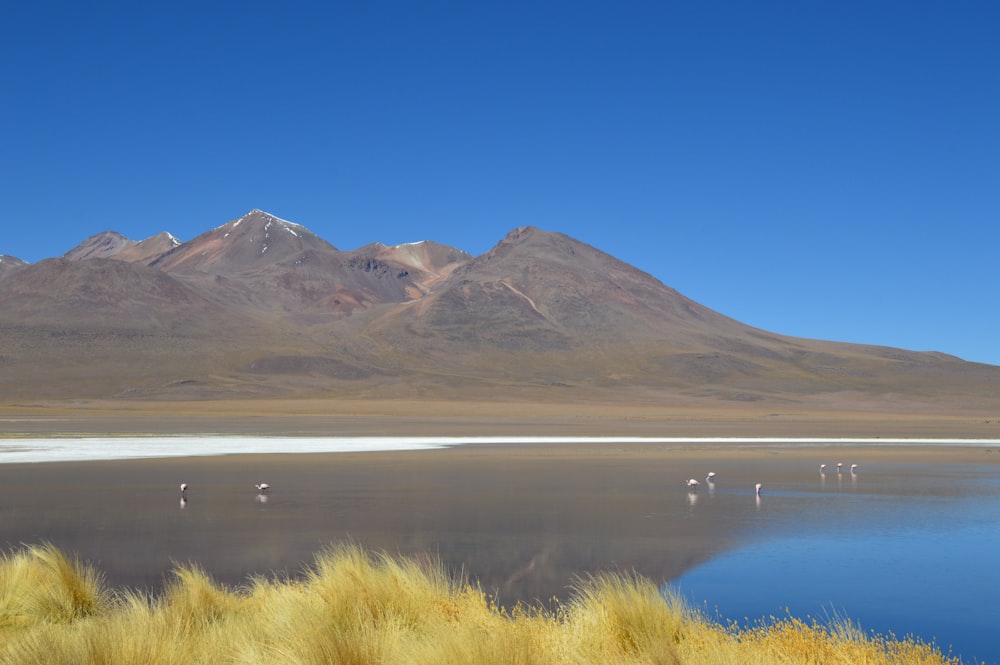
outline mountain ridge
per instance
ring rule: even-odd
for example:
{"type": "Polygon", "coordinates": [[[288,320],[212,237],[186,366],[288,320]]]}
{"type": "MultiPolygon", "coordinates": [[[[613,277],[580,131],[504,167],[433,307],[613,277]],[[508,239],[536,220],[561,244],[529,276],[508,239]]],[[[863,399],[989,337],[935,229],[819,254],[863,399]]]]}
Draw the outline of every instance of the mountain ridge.
{"type": "Polygon", "coordinates": [[[0,399],[38,395],[148,398],[340,394],[464,394],[471,389],[509,395],[525,388],[599,394],[625,389],[740,401],[789,400],[847,391],[859,394],[997,398],[1000,369],[936,353],[790,337],[750,326],[699,304],[645,272],[567,235],[527,226],[515,228],[479,257],[429,240],[392,246],[375,243],[344,251],[300,225],[255,208],[184,243],[165,232],[137,242],[110,231],[92,236],[59,258],[32,264],[0,262],[0,349],[5,371],[0,377],[0,399]],[[88,385],[87,374],[102,377],[88,385]]]}

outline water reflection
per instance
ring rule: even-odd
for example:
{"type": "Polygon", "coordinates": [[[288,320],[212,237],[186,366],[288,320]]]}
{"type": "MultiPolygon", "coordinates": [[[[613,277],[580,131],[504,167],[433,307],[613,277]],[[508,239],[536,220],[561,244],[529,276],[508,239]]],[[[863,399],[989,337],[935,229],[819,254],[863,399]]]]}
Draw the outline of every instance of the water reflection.
{"type": "Polygon", "coordinates": [[[825,475],[821,473],[816,492],[803,483],[789,482],[768,493],[768,510],[759,512],[758,528],[771,535],[749,542],[690,571],[670,583],[695,604],[727,619],[759,618],[786,614],[823,618],[832,612],[855,620],[867,631],[918,636],[973,661],[1000,665],[1000,646],[992,639],[993,617],[1000,615],[1000,577],[994,573],[994,553],[1000,550],[1000,481],[994,469],[969,466],[878,468],[868,465],[864,481],[855,467],[845,488],[841,475],[832,493],[825,492],[825,475]]]}

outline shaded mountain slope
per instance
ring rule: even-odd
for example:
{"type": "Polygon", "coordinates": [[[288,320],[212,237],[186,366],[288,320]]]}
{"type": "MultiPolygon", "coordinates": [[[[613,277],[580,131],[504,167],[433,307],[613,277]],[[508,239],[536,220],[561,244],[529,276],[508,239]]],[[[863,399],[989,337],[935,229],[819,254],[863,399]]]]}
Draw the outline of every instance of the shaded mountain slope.
{"type": "Polygon", "coordinates": [[[63,258],[46,260],[26,267],[6,280],[0,294],[0,321],[11,324],[76,328],[88,328],[183,331],[193,334],[213,329],[214,324],[224,317],[225,311],[211,304],[188,287],[164,272],[143,266],[109,259],[94,259],[75,261],[63,258]]]}
{"type": "Polygon", "coordinates": [[[162,271],[113,259],[66,260],[51,259],[27,266],[3,280],[0,290],[0,352],[5,370],[0,376],[0,395],[105,396],[150,389],[159,391],[177,381],[231,385],[232,368],[256,355],[288,338],[280,329],[222,307],[199,295],[196,291],[162,271]]]}

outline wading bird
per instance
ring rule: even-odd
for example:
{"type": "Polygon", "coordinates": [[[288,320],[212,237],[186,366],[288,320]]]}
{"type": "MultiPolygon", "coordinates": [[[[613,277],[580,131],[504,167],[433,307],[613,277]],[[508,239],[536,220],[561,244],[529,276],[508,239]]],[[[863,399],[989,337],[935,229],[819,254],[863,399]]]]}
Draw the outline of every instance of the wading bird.
{"type": "Polygon", "coordinates": [[[260,483],[255,485],[256,489],[261,493],[267,494],[270,489],[270,485],[266,483],[260,483]]]}
{"type": "Polygon", "coordinates": [[[859,467],[859,465],[857,464],[852,464],[850,469],[852,474],[856,474],[859,467]]]}
{"type": "Polygon", "coordinates": [[[820,465],[820,473],[824,475],[827,467],[827,464],[824,463],[820,465]]]}
{"type": "Polygon", "coordinates": [[[715,481],[716,473],[714,472],[709,472],[706,477],[706,482],[710,483],[714,483],[715,481]]]}
{"type": "Polygon", "coordinates": [[[179,487],[180,487],[180,491],[182,495],[186,494],[186,492],[188,488],[188,484],[186,483],[181,483],[179,487]]]}
{"type": "Polygon", "coordinates": [[[756,496],[760,496],[761,491],[763,487],[762,483],[757,483],[755,486],[755,492],[756,496]]]}
{"type": "Polygon", "coordinates": [[[837,466],[837,472],[840,473],[842,472],[843,463],[839,462],[838,462],[836,466],[837,466]]]}
{"type": "Polygon", "coordinates": [[[698,487],[699,483],[697,480],[692,478],[692,479],[687,480],[686,483],[689,488],[695,489],[698,487]]]}

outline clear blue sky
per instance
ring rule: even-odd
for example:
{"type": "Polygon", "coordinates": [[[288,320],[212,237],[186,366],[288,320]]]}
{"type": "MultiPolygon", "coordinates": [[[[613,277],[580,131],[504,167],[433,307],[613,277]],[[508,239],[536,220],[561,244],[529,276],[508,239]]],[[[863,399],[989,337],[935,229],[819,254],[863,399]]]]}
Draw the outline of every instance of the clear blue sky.
{"type": "Polygon", "coordinates": [[[4,219],[0,251],[32,262],[61,254],[92,234],[112,229],[138,241],[165,229],[185,240],[257,207],[305,226],[342,249],[429,239],[481,254],[519,225],[566,233],[627,261],[713,309],[753,325],[785,334],[946,352],[1000,365],[1000,5],[994,2],[795,0],[780,1],[354,2],[0,2],[0,208],[4,219]]]}

